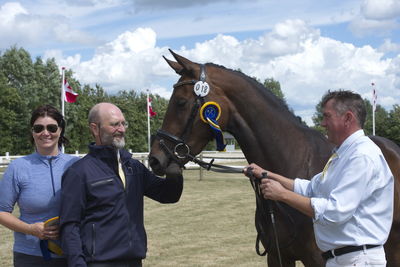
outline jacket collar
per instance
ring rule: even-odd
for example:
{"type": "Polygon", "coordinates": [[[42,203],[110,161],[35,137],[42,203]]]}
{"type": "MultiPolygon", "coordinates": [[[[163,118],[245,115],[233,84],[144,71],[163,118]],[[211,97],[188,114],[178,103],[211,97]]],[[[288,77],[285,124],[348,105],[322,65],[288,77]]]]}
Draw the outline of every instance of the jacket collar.
{"type": "MultiPolygon", "coordinates": [[[[89,153],[93,156],[97,158],[104,159],[104,158],[117,160],[117,152],[114,147],[111,146],[97,145],[95,143],[91,143],[89,146],[89,153]]],[[[120,153],[121,161],[124,162],[133,156],[129,153],[129,152],[124,149],[119,149],[120,153]]]]}

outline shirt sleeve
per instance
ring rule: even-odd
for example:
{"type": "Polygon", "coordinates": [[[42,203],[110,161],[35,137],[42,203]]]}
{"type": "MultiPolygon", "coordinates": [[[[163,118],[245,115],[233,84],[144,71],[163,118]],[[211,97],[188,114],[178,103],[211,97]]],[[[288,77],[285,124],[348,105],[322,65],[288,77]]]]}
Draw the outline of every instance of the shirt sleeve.
{"type": "Polygon", "coordinates": [[[80,232],[80,224],[85,205],[84,184],[82,177],[72,169],[70,167],[64,174],[62,178],[61,199],[60,222],[61,240],[63,251],[67,258],[69,266],[86,266],[84,255],[82,249],[82,244],[80,232]]]}
{"type": "Polygon", "coordinates": [[[374,174],[374,165],[371,159],[364,155],[356,155],[350,158],[349,158],[344,167],[335,171],[334,175],[327,177],[327,179],[335,179],[331,186],[334,188],[327,198],[315,197],[311,198],[311,204],[314,210],[315,215],[314,222],[322,225],[341,224],[347,221],[352,217],[362,200],[370,195],[372,189],[367,187],[374,174]]]}
{"type": "Polygon", "coordinates": [[[293,191],[298,194],[308,197],[311,197],[311,181],[304,179],[296,178],[294,181],[294,187],[293,191]]]}
{"type": "Polygon", "coordinates": [[[20,191],[18,180],[18,174],[16,166],[11,162],[4,174],[2,179],[0,179],[0,211],[5,212],[12,212],[17,201],[20,191]]]}

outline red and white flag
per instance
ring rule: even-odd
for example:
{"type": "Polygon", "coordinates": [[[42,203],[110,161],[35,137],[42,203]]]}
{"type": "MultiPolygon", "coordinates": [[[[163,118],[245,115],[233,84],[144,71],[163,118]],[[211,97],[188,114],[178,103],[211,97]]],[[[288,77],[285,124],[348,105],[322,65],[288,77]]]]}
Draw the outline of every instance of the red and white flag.
{"type": "Polygon", "coordinates": [[[150,117],[153,117],[157,115],[157,113],[153,111],[151,101],[152,103],[152,99],[149,97],[147,98],[148,102],[148,113],[150,117]]]}
{"type": "Polygon", "coordinates": [[[75,102],[78,95],[76,92],[74,92],[72,88],[69,84],[65,78],[64,83],[64,89],[63,87],[65,94],[65,98],[64,98],[66,102],[73,103],[75,102]]]}
{"type": "Polygon", "coordinates": [[[375,87],[375,83],[371,83],[372,89],[372,99],[373,111],[377,110],[376,109],[377,99],[377,93],[375,87]]]}

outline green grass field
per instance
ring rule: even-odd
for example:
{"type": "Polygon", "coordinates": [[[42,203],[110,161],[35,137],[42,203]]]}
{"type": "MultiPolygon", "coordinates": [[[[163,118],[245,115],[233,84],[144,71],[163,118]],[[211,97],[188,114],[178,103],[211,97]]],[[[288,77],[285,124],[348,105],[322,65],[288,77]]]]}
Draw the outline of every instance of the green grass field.
{"type": "MultiPolygon", "coordinates": [[[[145,223],[148,236],[148,250],[147,257],[144,261],[144,266],[183,266],[187,267],[206,266],[247,266],[251,267],[266,266],[266,258],[257,255],[254,248],[255,244],[256,232],[254,224],[255,200],[253,191],[249,181],[239,174],[223,174],[211,172],[204,172],[203,180],[199,182],[199,170],[185,170],[184,174],[185,180],[184,190],[180,203],[163,205],[146,198],[145,205],[145,223]]],[[[12,232],[0,225],[0,266],[12,266],[12,245],[13,239],[12,232]]],[[[304,266],[298,262],[297,267],[304,266]]]]}

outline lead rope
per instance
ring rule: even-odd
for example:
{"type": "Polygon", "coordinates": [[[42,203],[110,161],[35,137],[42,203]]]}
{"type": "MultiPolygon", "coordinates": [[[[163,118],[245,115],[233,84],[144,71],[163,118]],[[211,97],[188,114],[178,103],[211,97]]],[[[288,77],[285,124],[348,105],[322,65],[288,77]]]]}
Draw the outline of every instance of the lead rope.
{"type": "MultiPolygon", "coordinates": [[[[218,172],[231,173],[243,173],[243,168],[239,168],[215,164],[213,159],[208,163],[201,160],[191,155],[188,150],[186,157],[191,161],[197,164],[201,167],[206,169],[218,172]]],[[[255,178],[252,171],[252,168],[248,168],[249,179],[255,192],[256,197],[256,201],[260,203],[262,213],[263,213],[266,218],[266,210],[264,204],[263,199],[259,185],[260,185],[262,179],[267,179],[267,172],[262,173],[261,179],[255,178]]],[[[274,213],[270,200],[267,201],[268,208],[268,212],[267,212],[270,216],[274,234],[275,240],[275,245],[277,250],[280,267],[283,267],[282,262],[279,244],[274,213]]],[[[179,164],[179,160],[175,154],[165,144],[163,139],[160,140],[160,145],[165,152],[175,161],[183,168],[182,164],[179,164]]],[[[258,242],[260,242],[259,233],[257,233],[256,248],[257,253],[264,256],[266,252],[262,253],[263,254],[259,253],[259,247],[258,242]]],[[[158,134],[161,135],[170,136],[159,131],[158,134]]]]}
{"type": "MultiPolygon", "coordinates": [[[[262,175],[261,179],[257,179],[253,174],[252,170],[254,170],[250,167],[246,170],[249,175],[250,181],[252,185],[256,195],[256,200],[258,200],[260,204],[262,213],[266,216],[265,212],[266,210],[264,203],[265,202],[267,203],[268,213],[270,215],[274,236],[276,249],[277,249],[278,258],[280,267],[283,267],[281,255],[280,250],[276,224],[273,208],[271,204],[271,200],[263,201],[265,199],[263,199],[261,191],[260,186],[262,179],[267,179],[267,172],[263,172],[262,175]]],[[[258,235],[257,233],[256,247],[256,249],[259,241],[260,243],[260,240],[258,235]]],[[[260,255],[264,254],[265,256],[265,252],[260,255]]]]}

